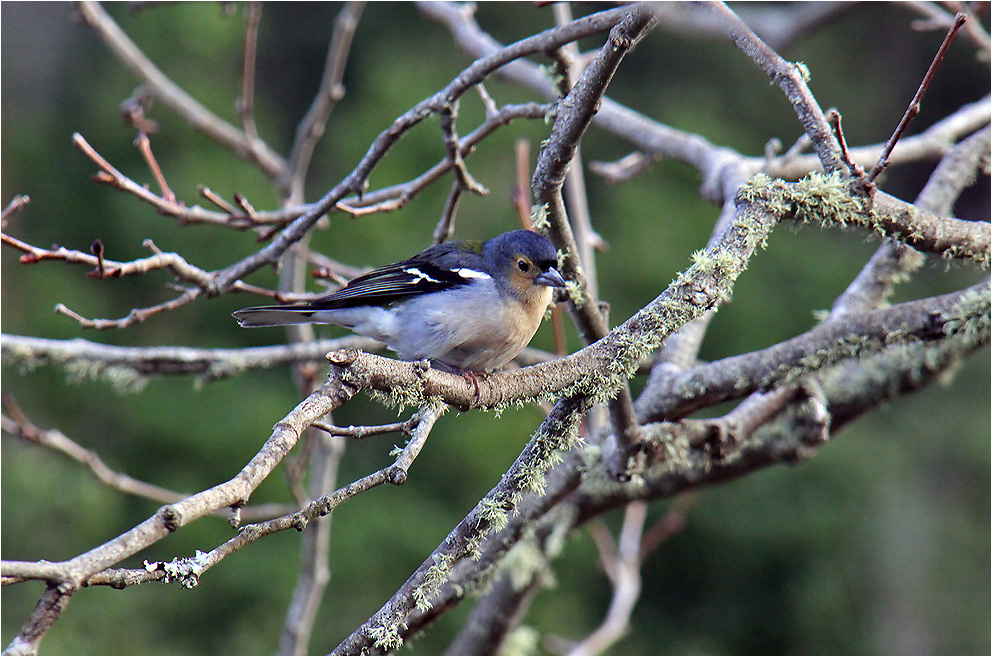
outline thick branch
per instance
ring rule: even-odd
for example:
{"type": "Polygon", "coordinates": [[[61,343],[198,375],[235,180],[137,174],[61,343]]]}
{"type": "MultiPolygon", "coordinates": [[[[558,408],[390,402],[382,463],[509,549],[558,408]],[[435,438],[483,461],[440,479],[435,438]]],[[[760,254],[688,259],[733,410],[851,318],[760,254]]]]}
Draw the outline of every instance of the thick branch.
{"type": "Polygon", "coordinates": [[[532,399],[552,399],[581,392],[606,399],[636,370],[642,358],[675,330],[729,298],[735,281],[745,268],[747,262],[777,222],[776,216],[760,205],[742,202],[733,221],[705,252],[697,255],[696,263],[680,276],[655,300],[597,342],[565,358],[509,372],[497,372],[479,379],[478,390],[462,376],[424,367],[418,363],[407,363],[352,351],[333,352],[329,357],[334,364],[342,368],[347,381],[354,386],[383,391],[397,404],[419,405],[426,399],[436,398],[460,408],[478,407],[497,408],[532,399]]]}
{"type": "MultiPolygon", "coordinates": [[[[822,325],[794,338],[763,350],[726,358],[690,369],[676,377],[671,389],[652,397],[643,396],[637,401],[638,416],[643,420],[672,420],[687,416],[697,409],[775,386],[809,372],[823,369],[852,357],[865,357],[894,344],[945,339],[952,328],[946,319],[955,316],[962,301],[989,288],[985,282],[967,289],[941,296],[899,304],[886,308],[862,312],[822,325]]],[[[969,320],[980,320],[981,306],[972,306],[969,320]]],[[[988,341],[987,331],[983,340],[988,341]]]]}

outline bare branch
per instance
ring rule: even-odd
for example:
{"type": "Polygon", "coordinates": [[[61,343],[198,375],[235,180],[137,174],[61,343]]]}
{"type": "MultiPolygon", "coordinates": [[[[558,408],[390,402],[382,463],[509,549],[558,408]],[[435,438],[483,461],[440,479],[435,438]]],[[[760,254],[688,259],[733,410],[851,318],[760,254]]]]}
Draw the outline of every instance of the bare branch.
{"type": "MultiPolygon", "coordinates": [[[[335,208],[357,217],[374,212],[387,212],[396,210],[404,206],[419,195],[422,190],[448,172],[453,166],[450,158],[446,158],[412,181],[363,194],[361,199],[354,197],[347,198],[337,204],[335,208]]],[[[499,128],[507,125],[517,118],[544,119],[553,106],[534,103],[527,103],[519,105],[506,105],[493,114],[488,116],[484,123],[460,140],[462,158],[466,157],[474,150],[475,146],[499,128]]]]}
{"type": "MultiPolygon", "coordinates": [[[[607,86],[624,56],[651,28],[658,20],[650,10],[638,5],[632,8],[630,13],[612,29],[607,43],[583,72],[560,104],[550,138],[540,153],[532,180],[535,203],[545,215],[550,238],[563,254],[561,266],[562,274],[573,284],[567,288],[575,321],[587,343],[600,339],[608,332],[608,324],[599,310],[594,286],[588,278],[583,255],[589,258],[589,271],[594,271],[588,225],[584,226],[584,243],[581,248],[577,245],[567,216],[562,192],[569,166],[577,155],[579,143],[596,112],[607,86]]],[[[608,466],[617,477],[626,477],[637,468],[632,461],[638,442],[631,395],[625,381],[609,402],[618,448],[607,457],[608,466]]]]}
{"type": "Polygon", "coordinates": [[[314,149],[318,140],[323,135],[328,118],[336,105],[344,96],[343,80],[348,56],[357,25],[364,8],[364,2],[346,2],[337,16],[320,85],[312,104],[306,115],[298,125],[289,160],[290,164],[291,179],[284,186],[290,198],[303,199],[303,187],[314,149]]]}
{"type": "Polygon", "coordinates": [[[38,655],[41,642],[53,625],[62,615],[71,600],[73,591],[64,591],[60,587],[49,585],[41,596],[32,613],[23,626],[18,634],[7,647],[4,652],[11,655],[38,655]]]}
{"type": "Polygon", "coordinates": [[[161,197],[167,202],[175,202],[176,197],[169,187],[152,151],[150,141],[146,133],[141,130],[136,138],[135,142],[149,166],[150,169],[158,184],[160,189],[161,197]]]}
{"type": "MultiPolygon", "coordinates": [[[[223,213],[209,211],[197,205],[187,207],[174,196],[168,188],[163,175],[152,158],[149,163],[163,191],[163,196],[156,195],[147,188],[126,176],[107,161],[79,134],[74,133],[73,143],[102,170],[92,178],[98,182],[131,194],[154,207],[158,212],[174,218],[182,225],[200,223],[233,227],[242,230],[268,224],[283,225],[299,216],[307,208],[293,205],[272,212],[247,212],[244,207],[237,209],[223,201],[207,188],[201,186],[200,191],[212,202],[224,209],[223,213]]],[[[149,145],[146,161],[151,153],[149,145]]],[[[144,147],[139,137],[138,146],[144,147]]]]}
{"type": "Polygon", "coordinates": [[[246,29],[241,97],[237,100],[237,108],[242,121],[243,129],[249,147],[253,149],[259,140],[257,128],[254,118],[254,89],[258,34],[258,29],[262,11],[260,1],[254,0],[246,4],[246,29]]]}
{"type": "Polygon", "coordinates": [[[440,111],[494,71],[519,58],[538,52],[544,52],[561,44],[608,29],[626,13],[626,9],[612,9],[579,19],[564,27],[551,29],[524,39],[489,56],[478,59],[443,89],[433,96],[422,101],[399,117],[374,140],[366,154],[358,165],[304,214],[280,232],[267,247],[219,272],[213,286],[213,291],[227,290],[235,281],[268,264],[274,264],[291,245],[301,239],[321,216],[350,194],[363,191],[372,169],[404,133],[427,117],[440,111]]]}
{"type": "MultiPolygon", "coordinates": [[[[637,402],[638,418],[675,419],[686,416],[699,408],[761,390],[765,390],[809,371],[823,369],[852,357],[865,357],[892,345],[911,342],[945,339],[950,329],[944,318],[956,316],[959,304],[970,294],[988,291],[985,283],[957,292],[862,313],[824,324],[796,337],[764,350],[727,358],[692,368],[677,377],[677,382],[662,396],[650,398],[643,396],[637,402]],[[689,390],[706,390],[701,394],[685,394],[689,390]]],[[[978,337],[980,345],[988,341],[988,330],[978,337]]],[[[970,312],[981,313],[981,306],[976,306],[970,312]]]]}
{"type": "Polygon", "coordinates": [[[30,202],[30,197],[26,195],[16,195],[11,201],[3,210],[0,219],[3,223],[3,227],[6,227],[6,223],[9,217],[23,210],[26,205],[30,202]]]}
{"type": "Polygon", "coordinates": [[[118,383],[126,381],[133,386],[135,378],[169,375],[195,375],[207,381],[229,377],[257,369],[267,369],[301,363],[323,362],[328,351],[351,348],[369,350],[377,350],[382,345],[370,339],[356,336],[322,340],[309,344],[293,344],[237,349],[199,349],[175,346],[124,347],[99,344],[80,339],[58,340],[3,334],[0,339],[4,362],[18,363],[30,367],[48,363],[62,367],[71,372],[84,372],[89,376],[101,376],[118,383]]]}
{"type": "Polygon", "coordinates": [[[608,611],[601,625],[591,634],[569,651],[568,655],[595,655],[600,654],[627,633],[631,614],[640,594],[641,586],[640,568],[641,564],[640,546],[647,512],[647,505],[642,501],[636,501],[627,506],[616,554],[608,571],[613,573],[610,577],[614,590],[608,611]]]}
{"type": "MultiPolygon", "coordinates": [[[[897,283],[905,281],[912,272],[922,266],[924,259],[920,253],[905,244],[888,238],[841,296],[835,301],[831,310],[831,319],[862,310],[878,307],[886,301],[897,283]]],[[[990,141],[990,126],[986,127],[956,146],[943,159],[916,200],[915,205],[940,215],[950,214],[954,202],[963,190],[974,178],[981,161],[988,153],[990,141]]]]}
{"type": "Polygon", "coordinates": [[[455,564],[480,552],[482,542],[494,527],[498,528],[507,521],[507,517],[517,506],[522,494],[529,489],[541,490],[546,472],[555,462],[558,452],[569,447],[570,438],[589,405],[583,398],[563,398],[500,481],[459,524],[384,606],[338,646],[332,654],[353,654],[360,651],[380,653],[393,650],[403,643],[403,636],[410,631],[406,618],[416,610],[424,611],[431,608],[432,602],[455,564]]]}
{"type": "MultiPolygon", "coordinates": [[[[331,494],[314,500],[306,508],[289,515],[243,527],[238,535],[206,553],[200,553],[193,559],[185,559],[173,565],[180,571],[173,577],[186,582],[185,586],[195,586],[200,575],[241,549],[261,538],[290,529],[303,531],[309,523],[330,513],[341,504],[360,494],[386,483],[401,485],[406,481],[408,469],[423,448],[434,424],[443,412],[441,408],[425,408],[420,413],[417,425],[408,444],[400,453],[394,463],[335,491],[331,494]]],[[[160,563],[149,569],[170,570],[167,564],[160,563]]],[[[325,390],[318,394],[322,397],[327,394],[325,390]]],[[[197,496],[183,501],[187,504],[197,496]]]]}
{"type": "Polygon", "coordinates": [[[804,73],[799,66],[786,61],[768,46],[723,3],[704,2],[699,3],[704,11],[714,18],[732,41],[777,85],[781,88],[792,105],[825,171],[829,172],[840,171],[844,169],[839,146],[817,102],[807,87],[804,73]]]}
{"type": "Polygon", "coordinates": [[[147,88],[164,104],[174,111],[192,126],[240,156],[256,163],[266,175],[276,181],[285,175],[288,166],[285,160],[263,143],[255,140],[211,112],[162,73],[127,36],[97,2],[86,0],[78,4],[79,11],[88,26],[94,29],[101,39],[130,70],[147,84],[147,88]]]}
{"type": "Polygon", "coordinates": [[[942,61],[950,44],[958,30],[964,25],[967,16],[963,13],[958,13],[955,18],[924,77],[914,97],[897,127],[883,149],[878,161],[867,174],[867,180],[872,183],[888,164],[888,158],[895,145],[901,137],[909,123],[919,112],[922,98],[929,86],[938,67],[942,61]]]}
{"type": "MultiPolygon", "coordinates": [[[[4,431],[25,441],[34,443],[62,454],[87,467],[100,482],[117,491],[165,504],[176,503],[189,495],[174,491],[135,479],[126,474],[114,471],[108,467],[96,452],[85,448],[55,429],[42,430],[32,423],[14,402],[11,396],[4,395],[4,404],[11,416],[0,416],[0,422],[4,431]]],[[[273,504],[247,506],[241,510],[244,518],[269,518],[286,513],[285,505],[273,504]]],[[[218,510],[217,515],[227,515],[218,510]]]]}
{"type": "MultiPolygon", "coordinates": [[[[251,494],[293,447],[304,429],[332,409],[350,398],[356,391],[333,380],[302,402],[275,427],[271,436],[251,461],[232,479],[173,504],[163,506],[150,518],[110,541],[70,560],[46,565],[50,572],[44,579],[58,582],[60,590],[70,593],[77,589],[91,576],[146,548],[183,526],[225,507],[241,507],[246,504],[251,494]]],[[[17,576],[21,574],[15,565],[5,562],[1,570],[3,576],[17,576]]]]}

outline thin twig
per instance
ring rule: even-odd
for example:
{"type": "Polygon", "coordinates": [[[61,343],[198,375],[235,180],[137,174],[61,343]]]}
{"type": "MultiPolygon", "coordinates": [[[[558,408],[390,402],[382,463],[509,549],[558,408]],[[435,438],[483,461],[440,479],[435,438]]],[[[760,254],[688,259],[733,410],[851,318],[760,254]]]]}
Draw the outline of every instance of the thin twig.
{"type": "MultiPolygon", "coordinates": [[[[174,491],[133,478],[126,474],[111,470],[95,451],[83,447],[60,431],[53,429],[43,430],[33,424],[15,402],[12,396],[5,394],[2,400],[10,416],[0,415],[0,425],[4,431],[23,440],[36,444],[64,455],[88,468],[100,482],[119,492],[144,498],[162,504],[171,504],[186,498],[188,494],[174,491]]],[[[245,518],[269,518],[286,513],[285,505],[270,504],[248,506],[241,510],[245,518]]],[[[225,510],[218,510],[215,515],[226,516],[225,510]]]]}
{"type": "Polygon", "coordinates": [[[245,20],[246,28],[242,78],[242,92],[237,104],[247,142],[253,147],[259,138],[253,112],[254,106],[254,91],[258,36],[258,30],[262,11],[261,2],[254,0],[247,3],[245,20]]]}
{"type": "Polygon", "coordinates": [[[660,158],[638,151],[629,154],[613,162],[589,161],[589,170],[603,178],[608,185],[614,185],[620,182],[629,180],[646,172],[660,158]]]}
{"type": "Polygon", "coordinates": [[[910,121],[919,113],[922,97],[926,92],[956,33],[966,21],[966,14],[959,12],[955,17],[954,22],[948,30],[915,95],[895,130],[883,149],[879,159],[868,173],[866,178],[867,182],[873,182],[888,164],[888,157],[906,129],[910,121]]]}
{"type": "Polygon", "coordinates": [[[345,70],[355,31],[364,8],[365,2],[345,2],[335,21],[334,28],[319,88],[307,113],[298,125],[289,159],[289,179],[281,185],[292,199],[302,199],[304,184],[316,144],[324,132],[327,120],[339,101],[344,97],[345,91],[343,84],[345,70]]]}
{"type": "Polygon", "coordinates": [[[464,160],[456,127],[458,111],[458,103],[457,99],[441,108],[439,112],[440,122],[445,145],[455,173],[456,181],[464,189],[478,195],[488,195],[488,190],[474,179],[469,172],[464,160]]]}
{"type": "Polygon", "coordinates": [[[356,426],[340,427],[328,424],[324,422],[315,422],[313,426],[326,432],[331,435],[351,438],[356,439],[363,439],[368,437],[390,433],[408,433],[419,423],[419,417],[415,415],[408,420],[401,422],[372,426],[356,426]]]}
{"type": "MultiPolygon", "coordinates": [[[[60,583],[60,589],[69,592],[74,591],[90,577],[139,552],[187,524],[223,508],[244,506],[251,494],[284,458],[297,442],[303,430],[334,407],[347,401],[357,391],[333,379],[301,403],[275,426],[270,437],[249,463],[232,479],[160,509],[148,519],[106,543],[67,561],[44,564],[49,572],[45,579],[60,583]]],[[[4,577],[19,576],[18,565],[4,562],[0,571],[4,577]]]]}
{"type": "Polygon", "coordinates": [[[457,178],[452,183],[448,194],[438,223],[435,228],[432,239],[432,244],[439,244],[447,241],[453,236],[455,228],[455,220],[460,199],[465,188],[463,183],[457,178]]]}
{"type": "Polygon", "coordinates": [[[847,166],[851,175],[858,177],[863,174],[863,170],[856,164],[851,159],[842,127],[842,118],[839,112],[835,109],[828,110],[828,120],[833,128],[841,151],[841,158],[847,166]]]}
{"type": "MultiPolygon", "coordinates": [[[[94,149],[82,135],[75,132],[72,143],[101,168],[101,172],[95,176],[94,180],[131,194],[153,206],[161,213],[176,219],[181,225],[199,223],[227,226],[242,230],[256,227],[261,224],[283,225],[295,218],[306,209],[293,206],[270,212],[260,212],[250,215],[225,205],[225,209],[231,208],[225,213],[210,212],[197,205],[187,207],[173,196],[168,197],[156,195],[145,186],[137,183],[114,167],[94,149]]],[[[164,177],[159,180],[160,187],[165,184],[164,177]]],[[[154,171],[157,166],[150,163],[154,171]]],[[[211,202],[217,202],[211,195],[211,202]]]]}
{"type": "Polygon", "coordinates": [[[124,317],[117,319],[92,319],[86,318],[72,310],[62,303],[56,304],[55,311],[78,322],[81,327],[101,330],[124,329],[129,327],[136,323],[144,322],[147,318],[162,312],[175,310],[187,305],[196,299],[202,291],[197,288],[187,288],[182,294],[171,300],[151,306],[133,309],[124,317]]]}
{"type": "Polygon", "coordinates": [[[9,217],[23,210],[25,206],[29,204],[31,199],[28,195],[16,195],[6,207],[5,207],[0,215],[0,221],[2,221],[2,226],[6,228],[6,223],[9,217]]]}
{"type": "Polygon", "coordinates": [[[122,30],[97,2],[87,0],[77,4],[80,14],[88,26],[92,27],[103,41],[132,72],[147,83],[147,88],[155,97],[182,117],[192,126],[240,156],[257,163],[261,170],[272,179],[277,180],[284,176],[288,166],[284,159],[262,142],[249,139],[245,133],[220,118],[196,100],[161,72],[122,30]]]}
{"type": "Polygon", "coordinates": [[[420,102],[395,119],[390,126],[381,131],[359,163],[348,175],[331,189],[305,213],[282,230],[266,247],[218,272],[209,293],[216,294],[228,290],[233,283],[264,266],[275,264],[290,247],[304,237],[321,217],[349,194],[363,192],[367,185],[370,174],[384,156],[406,132],[430,116],[439,113],[475,85],[500,68],[522,57],[555,48],[564,43],[609,29],[615,21],[627,13],[627,8],[607,10],[578,19],[563,27],[551,29],[524,39],[489,56],[478,59],[436,94],[420,102]]]}
{"type": "Polygon", "coordinates": [[[641,564],[640,546],[647,512],[647,504],[641,500],[627,504],[619,540],[617,541],[615,554],[605,555],[600,552],[613,586],[613,595],[604,620],[593,632],[569,651],[568,655],[597,655],[620,639],[628,630],[632,612],[640,594],[641,586],[640,568],[641,564]],[[608,558],[610,566],[605,565],[608,558]]]}
{"type": "Polygon", "coordinates": [[[0,341],[4,362],[14,362],[30,367],[49,364],[77,372],[82,371],[93,377],[118,374],[127,371],[138,377],[193,375],[208,381],[229,377],[259,369],[271,369],[299,363],[323,363],[328,352],[348,348],[372,351],[382,348],[381,344],[369,338],[351,335],[340,338],[320,340],[312,344],[280,344],[271,346],[234,349],[203,349],[169,346],[129,347],[99,344],[79,338],[68,340],[57,340],[8,334],[1,334],[0,341]]]}
{"type": "MultiPolygon", "coordinates": [[[[450,158],[445,158],[430,169],[411,181],[363,194],[362,198],[352,197],[344,199],[336,205],[336,209],[357,216],[379,212],[387,212],[399,209],[418,196],[421,191],[448,172],[454,166],[450,158]]],[[[551,108],[550,104],[526,103],[519,105],[508,105],[501,108],[477,128],[460,140],[462,158],[467,157],[479,143],[498,129],[519,118],[543,119],[551,108]]]]}
{"type": "Polygon", "coordinates": [[[152,151],[150,141],[146,133],[140,130],[134,144],[138,147],[150,169],[159,187],[161,196],[166,201],[172,203],[176,202],[176,197],[167,184],[165,177],[152,151]]]}
{"type": "Polygon", "coordinates": [[[410,440],[392,464],[338,489],[332,493],[314,500],[305,508],[292,514],[244,527],[238,535],[197,558],[195,564],[191,564],[197,577],[244,547],[263,537],[289,529],[304,530],[310,522],[327,515],[340,505],[360,494],[387,483],[397,485],[405,483],[408,471],[424,446],[432,428],[444,409],[425,408],[421,412],[418,423],[410,440]]]}
{"type": "Polygon", "coordinates": [[[143,246],[154,251],[155,255],[127,262],[108,260],[93,254],[58,246],[51,249],[37,247],[2,233],[2,243],[24,252],[20,259],[21,264],[33,264],[47,260],[60,260],[68,263],[89,265],[95,268],[94,277],[98,278],[130,276],[143,274],[154,270],[168,268],[182,280],[199,285],[205,284],[211,278],[209,273],[188,263],[184,258],[176,253],[163,252],[157,248],[151,240],[145,240],[143,246]]]}

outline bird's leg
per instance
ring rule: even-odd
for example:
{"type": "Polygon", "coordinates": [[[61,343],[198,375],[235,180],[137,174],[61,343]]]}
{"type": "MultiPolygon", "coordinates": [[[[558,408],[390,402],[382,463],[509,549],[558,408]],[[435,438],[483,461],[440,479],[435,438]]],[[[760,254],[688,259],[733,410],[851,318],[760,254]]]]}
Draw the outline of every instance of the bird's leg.
{"type": "Polygon", "coordinates": [[[474,385],[475,397],[473,405],[475,407],[479,407],[481,403],[481,390],[478,378],[474,372],[467,370],[461,371],[461,375],[474,385]]]}
{"type": "Polygon", "coordinates": [[[466,379],[474,387],[475,395],[473,404],[463,410],[467,410],[474,407],[479,407],[481,404],[481,389],[478,377],[476,373],[470,370],[463,370],[435,360],[430,360],[431,366],[439,370],[459,375],[466,379]]]}

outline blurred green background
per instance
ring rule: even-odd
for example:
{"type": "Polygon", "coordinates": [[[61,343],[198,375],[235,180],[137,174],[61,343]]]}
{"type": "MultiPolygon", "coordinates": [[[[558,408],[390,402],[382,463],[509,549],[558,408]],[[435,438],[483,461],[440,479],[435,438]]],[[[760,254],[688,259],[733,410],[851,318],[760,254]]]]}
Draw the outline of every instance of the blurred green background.
{"type": "MultiPolygon", "coordinates": [[[[796,467],[776,467],[699,493],[685,528],[644,564],[644,588],[630,635],[611,649],[614,654],[717,653],[988,653],[990,649],[989,357],[984,349],[945,383],[893,403],[846,428],[813,459],[796,467]]],[[[73,16],[68,3],[2,3],[2,201],[29,193],[31,205],[11,220],[5,232],[41,247],[55,243],[84,251],[98,237],[112,260],[149,256],[144,238],[206,269],[219,268],[258,249],[253,235],[208,227],[180,227],[133,198],[87,180],[97,168],[71,146],[77,131],[114,165],[137,181],[155,185],[118,112],[138,83],[73,16]]],[[[38,426],[59,428],[118,470],[165,487],[194,493],[230,477],[248,460],[298,399],[288,370],[257,373],[200,386],[187,377],[155,379],[137,394],[121,394],[104,381],[70,381],[61,369],[3,366],[2,384],[38,426]]],[[[310,648],[326,653],[384,602],[507,469],[542,417],[528,407],[501,415],[452,412],[442,418],[403,488],[379,488],[344,505],[333,518],[330,584],[310,648]]],[[[42,645],[48,654],[254,654],[274,652],[297,569],[300,536],[286,532],[261,541],[209,571],[195,590],[151,584],[120,592],[98,587],[81,591],[42,645]]],[[[726,40],[699,38],[658,28],[623,62],[608,95],[667,124],[756,156],[773,136],[792,145],[801,129],[782,93],[726,40]]],[[[137,346],[245,347],[284,340],[279,329],[240,331],[229,312],[260,300],[243,294],[205,300],[122,331],[93,333],[51,310],[60,302],[87,317],[118,317],[169,298],[167,273],[98,282],[64,262],[20,266],[17,251],[2,249],[2,332],[137,346]]],[[[422,18],[411,3],[369,3],[359,25],[345,83],[347,91],[317,149],[306,192],[313,201],[352,169],[377,134],[406,109],[440,89],[469,63],[443,28],[422,18]]],[[[910,32],[911,14],[893,3],[850,5],[823,28],[781,52],[808,65],[819,104],[840,109],[849,143],[857,145],[887,140],[920,82],[943,34],[910,32]]],[[[634,181],[612,187],[587,174],[593,221],[611,249],[598,257],[602,293],[617,324],[659,293],[708,237],[718,210],[698,197],[699,175],[684,165],[663,161],[634,181]]],[[[752,263],[712,326],[701,357],[711,359],[765,347],[808,329],[870,257],[878,242],[859,233],[782,226],[752,263]]],[[[110,539],[151,515],[158,505],[107,490],[80,466],[4,434],[2,442],[2,558],[64,560],[110,539]]],[[[107,6],[123,28],[172,79],[215,112],[236,124],[244,27],[244,5],[181,3],[131,13],[123,3],[107,6]]],[[[264,4],[261,27],[255,116],[263,139],[284,154],[318,84],[338,3],[264,4]]],[[[149,114],[161,124],[152,146],[174,192],[189,204],[200,203],[195,187],[202,183],[228,199],[239,191],[258,209],[273,208],[278,198],[264,177],[157,104],[149,114]]],[[[427,245],[448,190],[444,180],[399,212],[351,220],[336,214],[311,243],[329,256],[360,266],[385,265],[427,245]]],[[[571,537],[554,568],[557,585],[539,594],[524,624],[571,641],[586,636],[603,618],[611,591],[587,532],[571,537]]],[[[485,142],[468,161],[470,170],[493,193],[461,202],[456,237],[487,237],[518,226],[511,202],[514,139],[530,138],[533,157],[549,126],[519,121],[485,142]]],[[[960,38],[940,70],[910,134],[989,92],[989,66],[960,38]]],[[[445,155],[436,117],[407,134],[372,175],[372,189],[412,179],[445,155]]],[[[480,3],[479,21],[497,40],[508,43],[553,25],[551,10],[526,3],[480,3]]],[[[212,548],[232,535],[226,520],[208,517],[124,563],[128,567],[212,548]]],[[[898,293],[897,301],[950,291],[978,281],[978,271],[935,260],[898,293]]],[[[339,478],[343,484],[387,464],[395,436],[350,444],[339,478]]],[[[43,589],[32,583],[3,587],[1,642],[8,645],[43,589]]],[[[443,649],[469,612],[469,603],[445,617],[403,652],[428,655],[443,649]]],[[[932,162],[888,171],[882,189],[911,201],[921,188],[932,162]]],[[[392,421],[396,414],[362,397],[335,414],[338,425],[392,421]]],[[[594,128],[583,143],[585,158],[608,160],[628,154],[630,146],[594,128]]],[[[984,177],[956,206],[957,217],[988,220],[989,179],[984,177]]],[[[460,106],[460,133],[468,133],[484,116],[477,95],[468,93],[460,106]]],[[[290,501],[281,469],[254,496],[252,502],[290,501]]],[[[535,99],[531,92],[494,80],[486,88],[499,104],[535,99]]],[[[248,281],[271,286],[276,274],[264,270],[248,281]]],[[[547,326],[533,345],[553,347],[547,326]]],[[[652,503],[651,519],[662,516],[669,502],[652,503]]],[[[581,346],[572,331],[568,349],[581,346]]]]}

